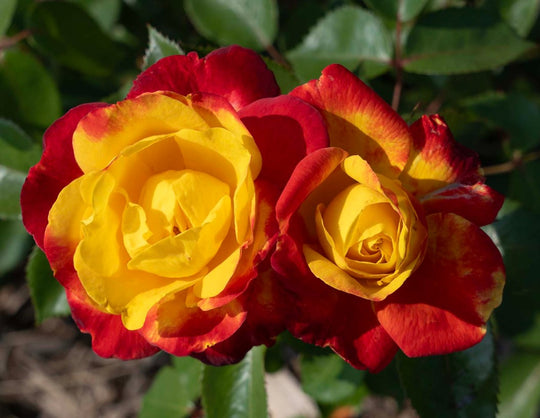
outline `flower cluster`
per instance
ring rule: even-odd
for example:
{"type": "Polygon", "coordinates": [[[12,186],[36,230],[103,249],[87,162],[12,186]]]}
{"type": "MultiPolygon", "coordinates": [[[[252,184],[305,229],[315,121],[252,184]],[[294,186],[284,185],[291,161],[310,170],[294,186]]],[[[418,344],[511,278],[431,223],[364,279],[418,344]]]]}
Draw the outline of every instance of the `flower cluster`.
{"type": "Polygon", "coordinates": [[[115,104],[89,103],[72,109],[45,131],[42,160],[31,169],[21,195],[24,224],[46,254],[57,279],[65,288],[74,319],[81,330],[92,335],[93,349],[102,356],[128,359],[148,356],[162,349],[176,356],[191,355],[215,366],[239,361],[253,345],[269,344],[285,329],[307,342],[331,348],[356,367],[378,372],[390,362],[399,347],[409,357],[447,353],[469,347],[481,341],[489,315],[500,304],[505,273],[499,251],[479,227],[494,221],[503,197],[484,184],[477,155],[455,142],[441,116],[425,116],[409,127],[386,103],[349,71],[338,65],[328,66],[319,77],[282,96],[271,72],[255,52],[233,45],[200,58],[194,53],[162,59],[138,76],[125,100],[115,104]]]}

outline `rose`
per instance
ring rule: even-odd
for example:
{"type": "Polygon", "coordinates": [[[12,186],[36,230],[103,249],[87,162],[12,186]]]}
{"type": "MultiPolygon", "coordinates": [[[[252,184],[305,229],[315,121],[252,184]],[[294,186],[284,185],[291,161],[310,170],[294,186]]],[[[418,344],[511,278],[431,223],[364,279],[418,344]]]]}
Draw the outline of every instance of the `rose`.
{"type": "Polygon", "coordinates": [[[356,367],[379,371],[391,361],[398,347],[409,356],[443,354],[467,348],[479,342],[485,334],[485,324],[494,308],[500,304],[504,277],[504,268],[497,248],[478,226],[492,222],[502,203],[502,197],[483,183],[477,155],[454,141],[446,124],[439,116],[424,116],[410,127],[381,99],[350,72],[337,64],[324,69],[321,77],[295,89],[291,93],[318,108],[327,123],[331,147],[316,150],[299,162],[277,203],[276,211],[280,227],[278,249],[272,259],[273,266],[284,277],[283,283],[293,293],[297,308],[288,325],[294,335],[308,342],[330,347],[356,367]]]}
{"type": "Polygon", "coordinates": [[[79,106],[54,123],[45,134],[43,159],[30,171],[21,196],[24,224],[47,256],[56,277],[65,288],[73,316],[80,329],[92,335],[94,351],[103,356],[134,358],[149,355],[161,349],[176,355],[192,355],[215,365],[238,361],[252,345],[270,342],[284,328],[276,288],[268,273],[257,271],[275,241],[276,225],[273,209],[278,191],[287,179],[297,160],[306,154],[305,133],[314,125],[322,134],[321,142],[327,141],[323,120],[313,108],[294,97],[280,95],[272,74],[254,52],[236,46],[215,51],[202,60],[194,53],[162,59],[139,76],[126,99],[114,105],[99,103],[79,106]],[[292,140],[297,146],[294,161],[282,164],[274,146],[284,140],[292,140]]]}

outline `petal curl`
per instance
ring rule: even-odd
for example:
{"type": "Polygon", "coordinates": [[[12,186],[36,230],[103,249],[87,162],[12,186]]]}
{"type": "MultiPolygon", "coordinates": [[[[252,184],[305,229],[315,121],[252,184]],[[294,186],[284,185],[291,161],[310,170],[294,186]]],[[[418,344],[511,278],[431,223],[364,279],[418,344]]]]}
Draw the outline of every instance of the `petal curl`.
{"type": "Polygon", "coordinates": [[[397,177],[406,164],[412,139],[407,124],[397,113],[372,90],[347,69],[334,63],[324,69],[320,78],[309,82],[294,89],[290,94],[296,96],[313,105],[321,111],[327,123],[331,146],[341,147],[351,154],[358,154],[367,161],[377,173],[383,174],[389,177],[397,177]]]}
{"type": "Polygon", "coordinates": [[[276,215],[282,232],[287,229],[289,220],[293,214],[304,201],[309,194],[326,179],[339,165],[347,156],[346,152],[339,148],[322,148],[308,155],[297,164],[276,205],[276,215]]]}
{"type": "Polygon", "coordinates": [[[254,52],[248,49],[236,45],[215,50],[204,58],[200,59],[194,51],[185,56],[177,55],[163,58],[139,75],[126,98],[133,98],[143,93],[164,90],[172,91],[184,95],[196,92],[211,93],[225,97],[237,110],[260,98],[277,96],[280,91],[272,72],[267,68],[263,60],[254,52]]]}
{"type": "Polygon", "coordinates": [[[212,346],[227,339],[237,331],[245,320],[247,314],[242,302],[238,299],[232,301],[227,305],[208,311],[201,310],[197,307],[191,307],[186,304],[187,292],[180,292],[165,298],[152,308],[148,314],[144,325],[139,331],[147,341],[176,356],[184,356],[203,351],[212,346]]]}
{"type": "Polygon", "coordinates": [[[83,301],[73,296],[68,290],[68,301],[70,305],[73,318],[81,331],[92,335],[92,349],[99,355],[106,358],[113,357],[125,360],[136,359],[146,357],[156,353],[161,349],[150,344],[136,331],[130,331],[125,328],[119,315],[114,315],[102,312],[95,308],[87,301],[83,301]]]}
{"type": "Polygon", "coordinates": [[[411,357],[444,354],[468,348],[480,341],[485,333],[485,324],[493,310],[500,304],[505,277],[504,268],[501,255],[488,236],[476,225],[454,214],[435,214],[428,216],[429,238],[427,253],[422,265],[405,283],[399,290],[383,301],[374,304],[377,317],[381,324],[407,356],[411,357]]]}
{"type": "Polygon", "coordinates": [[[240,361],[253,346],[264,344],[268,346],[273,344],[276,336],[284,330],[286,319],[289,315],[290,307],[293,305],[289,295],[281,288],[275,272],[270,271],[263,267],[262,272],[251,283],[248,292],[246,309],[248,317],[239,330],[226,340],[213,346],[202,352],[193,354],[193,356],[208,364],[217,365],[231,364],[240,361]]]}
{"type": "Polygon", "coordinates": [[[466,184],[471,185],[483,180],[480,171],[480,162],[476,153],[455,141],[445,121],[439,115],[424,116],[410,126],[410,130],[413,136],[413,144],[409,161],[401,177],[404,187],[417,196],[421,197],[433,191],[454,183],[466,184]]]}
{"type": "Polygon", "coordinates": [[[435,191],[425,196],[421,199],[422,205],[426,214],[437,213],[454,213],[480,226],[487,225],[493,222],[504,201],[504,196],[483,183],[479,182],[472,185],[454,184],[435,191]]]}
{"type": "Polygon", "coordinates": [[[62,117],[56,121],[48,128],[43,137],[44,149],[40,162],[31,169],[22,189],[21,196],[21,203],[23,222],[26,228],[33,236],[38,246],[43,249],[43,241],[49,211],[61,190],[74,179],[80,176],[82,172],[75,160],[73,150],[72,139],[73,133],[79,122],[85,115],[94,110],[108,105],[104,103],[91,103],[78,106],[70,110],[62,117]]]}
{"type": "Polygon", "coordinates": [[[297,163],[308,154],[320,148],[328,146],[328,137],[324,121],[320,113],[314,108],[296,97],[288,96],[277,96],[279,97],[262,99],[248,105],[239,111],[240,118],[255,139],[263,158],[263,166],[260,177],[269,180],[281,188],[285,185],[297,163]]]}
{"type": "Polygon", "coordinates": [[[298,240],[289,235],[283,235],[272,258],[272,267],[283,275],[282,280],[283,287],[292,294],[292,308],[295,312],[288,315],[288,328],[292,334],[306,342],[324,347],[328,346],[356,368],[378,372],[388,365],[397,351],[397,346],[378,322],[369,301],[338,291],[328,286],[311,274],[298,247],[298,240]]]}

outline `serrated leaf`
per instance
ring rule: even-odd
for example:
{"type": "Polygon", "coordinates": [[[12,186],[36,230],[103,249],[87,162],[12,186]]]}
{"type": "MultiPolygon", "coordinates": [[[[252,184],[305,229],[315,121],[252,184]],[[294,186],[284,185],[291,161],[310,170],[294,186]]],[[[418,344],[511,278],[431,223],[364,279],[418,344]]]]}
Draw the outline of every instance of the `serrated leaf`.
{"type": "Polygon", "coordinates": [[[200,382],[203,368],[202,362],[190,357],[174,357],[172,366],[167,366],[161,369],[156,376],[150,388],[143,398],[142,408],[139,414],[139,418],[175,418],[188,416],[195,406],[195,400],[200,396],[201,390],[201,386],[200,382]]]}
{"type": "Polygon", "coordinates": [[[399,21],[406,22],[415,18],[422,10],[425,7],[429,0],[365,0],[365,3],[373,10],[390,19],[397,20],[397,16],[399,15],[399,21]]]}
{"type": "Polygon", "coordinates": [[[522,37],[526,37],[533,27],[540,11],[540,0],[499,0],[498,4],[501,15],[510,26],[522,37]]]}
{"type": "Polygon", "coordinates": [[[76,4],[59,1],[48,1],[35,4],[29,16],[28,26],[32,32],[32,39],[36,46],[45,54],[57,60],[68,67],[83,73],[95,76],[105,76],[111,73],[124,56],[124,50],[105,34],[96,22],[83,8],[76,4]]]}
{"type": "Polygon", "coordinates": [[[340,64],[351,70],[355,69],[364,59],[384,63],[389,63],[392,56],[392,40],[388,31],[377,16],[366,10],[356,6],[345,6],[329,13],[313,27],[301,44],[287,53],[287,57],[292,64],[297,74],[302,81],[318,78],[322,69],[328,65],[334,63],[340,64]]]}
{"type": "Polygon", "coordinates": [[[230,417],[241,418],[264,418],[268,416],[264,376],[264,360],[265,346],[254,347],[239,364],[219,367],[206,366],[203,373],[202,388],[202,401],[205,413],[207,418],[226,418],[230,417]]]}
{"type": "Polygon", "coordinates": [[[487,334],[479,344],[467,350],[444,356],[436,356],[421,358],[409,358],[402,354],[398,356],[398,368],[401,380],[407,395],[420,416],[446,418],[465,417],[480,417],[484,418],[495,417],[496,410],[498,383],[497,379],[495,349],[492,333],[489,329],[487,334]]]}
{"type": "Polygon", "coordinates": [[[198,32],[203,36],[221,45],[238,44],[252,49],[261,50],[265,49],[273,43],[277,32],[278,18],[277,0],[184,0],[185,11],[198,32]]]}
{"type": "Polygon", "coordinates": [[[441,10],[427,15],[420,19],[415,25],[408,36],[404,53],[405,70],[422,74],[451,74],[475,72],[492,69],[502,66],[516,59],[526,51],[534,47],[533,43],[525,41],[518,37],[506,24],[489,14],[473,8],[462,8],[441,10]]]}
{"type": "Polygon", "coordinates": [[[181,47],[175,42],[167,38],[150,25],[148,25],[149,44],[144,57],[143,69],[145,69],[152,65],[162,58],[173,55],[183,55],[185,54],[181,47]]]}
{"type": "Polygon", "coordinates": [[[22,172],[26,172],[35,164],[39,161],[41,153],[41,147],[34,143],[32,139],[19,127],[14,123],[8,120],[0,118],[0,166],[5,166],[22,172]]]}
{"type": "Polygon", "coordinates": [[[0,3],[0,38],[5,34],[11,23],[11,21],[15,12],[17,4],[17,0],[2,0],[0,3]]]}
{"type": "Polygon", "coordinates": [[[30,238],[20,220],[0,220],[0,277],[16,267],[23,259],[26,255],[30,247],[29,246],[30,238]]]}
{"type": "Polygon", "coordinates": [[[64,289],[54,277],[45,254],[37,247],[35,247],[30,257],[27,267],[27,279],[33,304],[35,311],[37,325],[50,317],[64,316],[69,315],[70,311],[66,296],[64,289]]]}
{"type": "Polygon", "coordinates": [[[336,404],[341,402],[354,394],[360,384],[363,380],[365,372],[354,369],[336,355],[333,354],[324,356],[303,356],[301,360],[301,365],[302,387],[305,392],[318,402],[328,404],[336,404]]]}
{"type": "Polygon", "coordinates": [[[48,126],[61,115],[61,105],[59,92],[55,82],[39,61],[29,54],[13,49],[6,50],[0,63],[0,84],[4,93],[0,96],[0,114],[6,115],[18,121],[44,128],[48,126]]]}
{"type": "Polygon", "coordinates": [[[534,102],[519,93],[512,93],[508,95],[500,94],[483,96],[476,99],[467,101],[465,105],[469,109],[479,117],[485,120],[492,126],[504,129],[509,135],[510,145],[513,150],[527,151],[535,147],[540,144],[540,107],[534,102]]]}
{"type": "Polygon", "coordinates": [[[501,379],[500,408],[498,418],[533,418],[537,417],[540,410],[540,355],[529,353],[518,352],[505,361],[501,366],[500,381],[501,379]]]}

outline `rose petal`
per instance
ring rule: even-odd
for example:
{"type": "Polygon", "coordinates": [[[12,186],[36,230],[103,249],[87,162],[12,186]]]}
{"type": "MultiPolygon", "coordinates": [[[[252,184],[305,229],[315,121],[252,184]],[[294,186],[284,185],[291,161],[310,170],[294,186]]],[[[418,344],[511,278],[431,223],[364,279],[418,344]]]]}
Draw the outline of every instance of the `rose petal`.
{"type": "Polygon", "coordinates": [[[182,356],[200,352],[228,338],[238,330],[245,320],[246,312],[242,303],[237,299],[222,307],[206,311],[201,310],[197,307],[186,307],[186,292],[179,292],[178,294],[168,297],[152,308],[148,314],[145,324],[139,331],[147,341],[174,355],[182,356]]]}
{"type": "Polygon", "coordinates": [[[82,174],[74,158],[72,142],[72,135],[81,118],[91,111],[107,105],[103,103],[89,103],[73,108],[49,127],[43,136],[44,152],[39,163],[31,168],[21,192],[21,203],[23,222],[26,228],[33,236],[39,247],[43,249],[43,238],[47,224],[48,212],[62,189],[74,179],[82,174]]]}
{"type": "Polygon", "coordinates": [[[500,304],[505,275],[501,255],[487,235],[474,224],[454,214],[435,214],[427,216],[429,231],[429,242],[426,256],[422,265],[405,283],[400,289],[383,301],[374,304],[378,320],[406,355],[413,357],[429,355],[444,354],[465,349],[479,342],[485,334],[485,324],[494,308],[500,304]]]}
{"type": "Polygon", "coordinates": [[[480,226],[486,225],[492,223],[495,219],[504,201],[505,197],[481,182],[472,185],[454,184],[435,191],[425,196],[421,199],[424,210],[426,214],[437,213],[454,213],[480,226]]]}
{"type": "Polygon", "coordinates": [[[139,75],[127,97],[133,98],[143,93],[164,90],[172,91],[184,95],[196,92],[203,92],[215,94],[225,97],[237,110],[256,100],[266,97],[272,97],[279,94],[279,88],[271,71],[269,71],[264,62],[256,53],[248,49],[237,46],[228,46],[214,51],[200,60],[196,53],[192,52],[185,56],[177,55],[163,58],[139,75]]]}
{"type": "MultiPolygon", "coordinates": [[[[300,240],[289,235],[282,235],[276,251],[272,257],[272,267],[283,275],[282,284],[292,295],[292,313],[287,316],[288,328],[292,334],[306,342],[324,347],[328,346],[356,368],[367,369],[373,372],[378,372],[387,366],[397,352],[397,346],[378,322],[369,301],[338,291],[326,285],[310,273],[297,244],[300,240]]],[[[292,235],[298,235],[297,231],[292,235]]]]}
{"type": "Polygon", "coordinates": [[[245,354],[254,346],[264,344],[268,346],[274,343],[275,337],[285,329],[285,320],[292,305],[289,295],[283,291],[274,272],[266,270],[250,283],[246,304],[247,318],[239,330],[226,340],[213,346],[202,352],[192,355],[208,364],[221,365],[235,363],[241,360],[245,354]]]}
{"type": "Polygon", "coordinates": [[[297,163],[308,154],[320,148],[328,146],[328,138],[324,121],[320,113],[314,108],[296,97],[288,96],[277,96],[279,97],[262,99],[248,105],[239,111],[239,115],[250,132],[255,139],[261,153],[263,161],[263,166],[260,177],[269,180],[281,188],[285,185],[297,163]]]}
{"type": "Polygon", "coordinates": [[[413,144],[409,161],[401,177],[405,188],[417,196],[421,196],[454,183],[459,183],[472,185],[483,179],[480,173],[480,163],[476,153],[456,142],[444,120],[438,115],[424,116],[413,124],[410,128],[413,138],[413,144]]]}
{"type": "Polygon", "coordinates": [[[129,331],[123,326],[120,315],[112,315],[99,311],[86,301],[82,301],[72,295],[68,290],[68,301],[70,305],[73,318],[81,331],[92,335],[92,349],[99,355],[103,357],[113,357],[125,360],[136,359],[146,357],[154,354],[159,351],[159,348],[150,344],[136,331],[129,331]]]}
{"type": "Polygon", "coordinates": [[[317,80],[313,80],[293,90],[290,94],[300,98],[321,110],[328,126],[331,146],[341,147],[351,154],[356,154],[367,160],[375,172],[391,177],[397,177],[406,164],[408,158],[410,145],[412,141],[407,125],[399,115],[371,89],[349,71],[340,65],[334,64],[323,69],[321,77],[317,80]]]}
{"type": "Polygon", "coordinates": [[[325,180],[339,165],[347,156],[346,152],[339,148],[324,148],[307,155],[304,159],[300,161],[294,170],[277,203],[276,208],[276,215],[282,231],[286,230],[290,218],[311,192],[325,180]]]}

